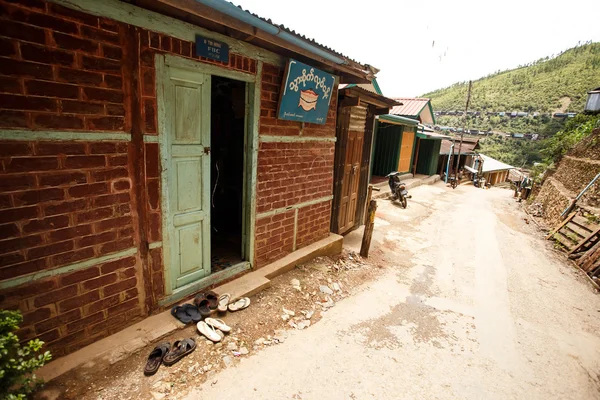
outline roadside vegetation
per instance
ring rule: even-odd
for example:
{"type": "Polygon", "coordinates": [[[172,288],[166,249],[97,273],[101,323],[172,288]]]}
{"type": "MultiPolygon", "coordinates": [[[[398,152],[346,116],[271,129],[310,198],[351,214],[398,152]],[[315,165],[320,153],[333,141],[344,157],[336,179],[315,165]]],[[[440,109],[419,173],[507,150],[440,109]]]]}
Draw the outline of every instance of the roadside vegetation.
{"type": "MultiPolygon", "coordinates": [[[[498,71],[473,82],[470,110],[481,112],[480,116],[470,116],[467,123],[468,128],[483,130],[490,130],[508,133],[536,133],[547,138],[562,129],[566,121],[551,117],[555,112],[568,113],[581,113],[584,107],[588,91],[600,86],[600,43],[587,43],[565,51],[507,71],[498,71]],[[504,112],[527,112],[528,116],[518,117],[487,115],[487,112],[493,113],[504,112]]],[[[468,82],[459,82],[449,87],[424,94],[423,97],[431,98],[434,111],[462,111],[464,108],[468,82]]],[[[463,127],[462,116],[440,116],[436,117],[437,125],[463,127]]]]}
{"type": "Polygon", "coordinates": [[[539,177],[548,168],[552,168],[569,150],[592,132],[596,128],[600,128],[600,115],[591,115],[581,114],[568,120],[564,127],[554,135],[546,139],[533,141],[529,140],[508,138],[497,135],[489,136],[480,140],[480,152],[506,163],[519,168],[531,169],[532,177],[539,177]]]}

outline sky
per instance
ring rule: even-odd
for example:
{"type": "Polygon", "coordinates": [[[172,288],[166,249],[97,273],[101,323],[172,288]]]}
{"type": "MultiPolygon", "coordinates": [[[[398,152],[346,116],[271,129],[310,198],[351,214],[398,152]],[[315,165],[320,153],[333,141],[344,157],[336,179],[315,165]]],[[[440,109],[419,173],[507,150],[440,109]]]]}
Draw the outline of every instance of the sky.
{"type": "Polygon", "coordinates": [[[363,64],[369,64],[379,69],[377,80],[384,95],[391,97],[416,96],[463,81],[474,80],[500,70],[510,69],[565,50],[587,41],[600,42],[600,28],[596,19],[600,12],[600,0],[542,1],[520,0],[507,0],[502,2],[454,0],[407,1],[403,0],[370,0],[366,1],[346,0],[305,0],[299,3],[286,0],[230,0],[235,4],[277,24],[282,24],[363,64]]]}

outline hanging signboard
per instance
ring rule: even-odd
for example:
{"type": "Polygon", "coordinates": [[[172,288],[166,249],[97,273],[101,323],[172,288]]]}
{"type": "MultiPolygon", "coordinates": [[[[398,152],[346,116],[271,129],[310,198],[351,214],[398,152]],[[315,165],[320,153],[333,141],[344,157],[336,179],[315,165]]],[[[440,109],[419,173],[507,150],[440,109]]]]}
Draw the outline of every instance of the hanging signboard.
{"type": "Polygon", "coordinates": [[[310,66],[294,60],[290,60],[287,65],[284,82],[281,91],[278,114],[279,119],[298,121],[319,124],[325,124],[326,122],[334,84],[334,76],[310,66]]]}
{"type": "Polygon", "coordinates": [[[223,42],[208,38],[206,38],[200,35],[196,35],[196,55],[227,63],[229,62],[229,48],[227,44],[223,42]]]}

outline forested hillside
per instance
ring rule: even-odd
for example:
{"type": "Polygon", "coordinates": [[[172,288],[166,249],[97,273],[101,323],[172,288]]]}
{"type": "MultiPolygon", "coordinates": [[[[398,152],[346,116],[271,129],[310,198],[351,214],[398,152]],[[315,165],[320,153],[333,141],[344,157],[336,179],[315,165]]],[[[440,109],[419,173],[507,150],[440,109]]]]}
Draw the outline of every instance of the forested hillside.
{"type": "MultiPolygon", "coordinates": [[[[600,43],[589,43],[565,51],[557,56],[544,58],[512,70],[497,72],[473,82],[470,111],[480,111],[480,116],[469,115],[467,124],[469,128],[510,133],[538,133],[549,137],[564,127],[564,120],[552,118],[552,114],[570,112],[579,113],[583,111],[588,91],[600,85],[600,43]],[[511,117],[511,112],[527,113],[527,116],[511,117]],[[499,111],[507,113],[503,116],[498,115],[499,111]]],[[[439,125],[463,127],[462,111],[464,110],[468,83],[463,82],[423,95],[431,98],[434,111],[460,111],[461,115],[452,116],[444,115],[435,116],[439,125]]]]}

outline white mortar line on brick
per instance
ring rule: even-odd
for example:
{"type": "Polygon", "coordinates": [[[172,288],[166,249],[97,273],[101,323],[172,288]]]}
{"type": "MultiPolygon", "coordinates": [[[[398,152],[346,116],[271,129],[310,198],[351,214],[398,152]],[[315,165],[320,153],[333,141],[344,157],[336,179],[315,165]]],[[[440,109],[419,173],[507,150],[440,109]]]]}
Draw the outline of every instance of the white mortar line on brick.
{"type": "Polygon", "coordinates": [[[145,143],[158,143],[159,140],[158,135],[151,135],[145,134],[143,137],[144,144],[145,143]]]}
{"type": "Polygon", "coordinates": [[[259,138],[260,142],[271,143],[275,143],[279,142],[284,143],[292,143],[296,142],[300,143],[307,142],[336,142],[337,138],[335,137],[325,137],[303,136],[289,136],[267,135],[260,135],[259,138]]]}
{"type": "Polygon", "coordinates": [[[298,217],[299,209],[295,209],[294,221],[294,225],[293,244],[293,251],[296,251],[297,245],[297,239],[298,221],[298,217]]]}
{"type": "Polygon", "coordinates": [[[161,248],[163,244],[162,241],[156,241],[158,242],[153,242],[148,244],[149,249],[152,249],[161,248]]]}
{"type": "Polygon", "coordinates": [[[7,130],[0,130],[0,140],[33,141],[91,141],[122,141],[127,142],[131,141],[131,137],[130,133],[118,132],[80,131],[59,131],[7,130]]]}
{"type": "Polygon", "coordinates": [[[285,207],[257,214],[256,218],[257,220],[263,218],[271,216],[285,212],[298,209],[307,206],[321,203],[327,201],[333,200],[333,195],[329,195],[331,196],[326,196],[321,198],[315,199],[285,207]]]}
{"type": "Polygon", "coordinates": [[[92,259],[64,266],[54,269],[41,271],[33,274],[21,276],[0,282],[0,290],[17,286],[44,278],[54,276],[87,268],[95,265],[112,261],[134,255],[138,252],[138,248],[131,248],[123,251],[92,259]]]}

